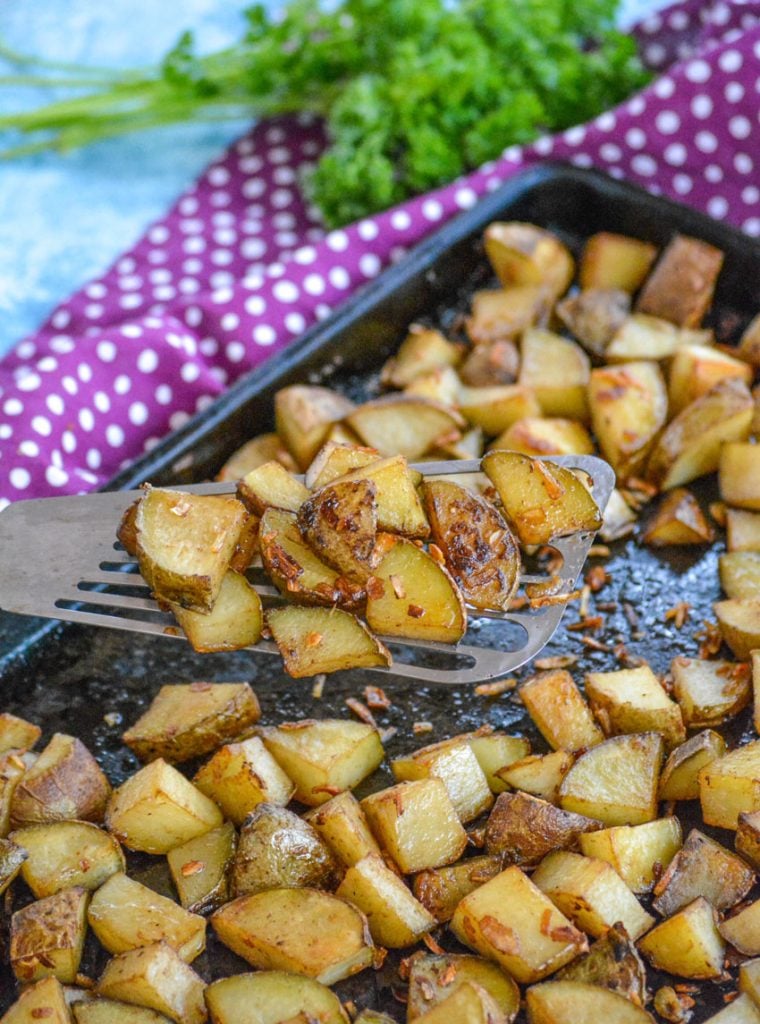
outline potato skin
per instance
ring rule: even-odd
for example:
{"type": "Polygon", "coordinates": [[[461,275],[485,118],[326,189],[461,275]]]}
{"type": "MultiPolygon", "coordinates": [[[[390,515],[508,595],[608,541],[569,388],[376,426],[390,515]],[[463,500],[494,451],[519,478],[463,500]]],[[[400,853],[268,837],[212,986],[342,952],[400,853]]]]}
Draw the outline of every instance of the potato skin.
{"type": "Polygon", "coordinates": [[[574,848],[581,833],[602,829],[601,822],[581,814],[565,811],[548,802],[522,792],[506,792],[499,795],[489,818],[486,830],[486,848],[488,853],[502,855],[506,864],[535,865],[552,850],[574,848]]]}
{"type": "Polygon", "coordinates": [[[373,481],[363,480],[336,482],[321,489],[304,502],[298,514],[298,527],[306,540],[319,556],[351,580],[362,582],[369,578],[374,564],[374,550],[377,525],[376,488],[373,481]]]}
{"type": "Polygon", "coordinates": [[[110,784],[94,757],[79,739],[56,732],[35,766],[27,772],[14,791],[11,804],[11,823],[14,827],[23,824],[74,819],[86,821],[102,822],[111,792],[110,784]]]}

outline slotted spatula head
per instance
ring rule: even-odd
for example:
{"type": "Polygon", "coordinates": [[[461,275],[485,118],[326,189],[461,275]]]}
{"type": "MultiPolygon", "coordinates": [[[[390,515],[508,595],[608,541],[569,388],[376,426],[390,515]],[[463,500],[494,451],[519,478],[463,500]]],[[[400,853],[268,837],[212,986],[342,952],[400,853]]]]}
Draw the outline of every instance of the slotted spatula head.
{"type": "MultiPolygon", "coordinates": [[[[187,643],[172,616],[159,610],[135,563],[115,538],[122,514],[143,492],[125,491],[20,501],[0,512],[0,548],[3,554],[3,570],[0,576],[0,610],[176,638],[187,643]]],[[[573,591],[595,534],[579,533],[551,542],[563,560],[557,584],[551,588],[557,603],[505,612],[471,611],[468,632],[458,645],[383,637],[395,657],[392,668],[370,670],[437,683],[456,684],[482,682],[504,677],[536,656],[556,631],[566,606],[560,597],[573,591]]],[[[596,503],[603,512],[615,483],[614,473],[604,461],[591,456],[552,457],[551,462],[587,473],[596,503]]],[[[414,467],[428,477],[480,473],[479,460],[422,463],[414,467]]],[[[252,570],[249,577],[266,605],[281,602],[283,598],[258,570],[252,570]]],[[[235,486],[227,482],[180,487],[185,491],[202,494],[233,493],[235,486]]],[[[274,642],[263,640],[249,649],[267,654],[279,654],[274,642]]],[[[548,575],[521,575],[521,585],[548,582],[548,575]]]]}

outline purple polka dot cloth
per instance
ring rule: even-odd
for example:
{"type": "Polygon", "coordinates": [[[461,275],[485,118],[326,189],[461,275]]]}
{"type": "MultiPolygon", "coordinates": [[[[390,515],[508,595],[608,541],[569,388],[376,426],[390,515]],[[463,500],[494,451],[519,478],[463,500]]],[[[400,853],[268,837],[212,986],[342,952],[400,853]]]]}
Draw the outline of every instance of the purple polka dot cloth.
{"type": "Polygon", "coordinates": [[[509,147],[499,159],[446,187],[340,230],[327,232],[298,189],[299,173],[316,159],[325,142],[320,123],[304,117],[262,122],[230,148],[144,237],[110,269],[57,308],[36,335],[24,340],[0,363],[0,508],[16,499],[91,490],[207,405],[238,377],[271,357],[440,225],[518,171],[547,157],[601,170],[692,205],[753,235],[760,234],[760,0],[685,1],[647,19],[635,28],[644,60],[659,74],[645,90],[591,122],[523,147],[509,147]]]}

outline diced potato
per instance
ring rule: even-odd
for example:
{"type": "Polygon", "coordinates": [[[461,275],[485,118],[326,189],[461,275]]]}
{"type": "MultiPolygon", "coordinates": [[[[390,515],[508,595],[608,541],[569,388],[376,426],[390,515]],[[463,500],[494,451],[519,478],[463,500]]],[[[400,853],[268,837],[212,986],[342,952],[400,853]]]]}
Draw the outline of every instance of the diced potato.
{"type": "Polygon", "coordinates": [[[650,891],[662,870],[666,869],[682,846],[682,833],[679,821],[674,817],[667,817],[634,826],[618,826],[594,832],[590,831],[579,836],[580,849],[585,856],[600,859],[610,864],[634,893],[644,893],[650,891]]]}
{"type": "Polygon", "coordinates": [[[721,381],[730,378],[738,378],[748,385],[752,383],[752,368],[744,362],[731,356],[725,351],[702,344],[690,344],[679,347],[676,351],[669,370],[669,386],[670,414],[673,416],[721,381]]]}
{"type": "Polygon", "coordinates": [[[495,1002],[499,1012],[498,1020],[504,1024],[511,1024],[519,1009],[520,994],[515,982],[494,964],[475,956],[454,954],[440,955],[423,954],[413,959],[410,968],[407,1010],[407,1024],[417,1020],[433,1008],[439,1006],[464,984],[474,984],[484,989],[495,1002]]]}
{"type": "Polygon", "coordinates": [[[573,259],[569,251],[554,234],[533,224],[521,222],[493,222],[484,231],[484,246],[486,254],[498,279],[505,288],[511,285],[542,285],[555,298],[563,294],[572,280],[575,268],[573,259]]]}
{"type": "Polygon", "coordinates": [[[662,737],[657,733],[613,737],[583,753],[565,775],[559,789],[560,805],[564,808],[599,820],[610,826],[625,824],[638,824],[652,820],[657,816],[657,788],[663,748],[662,737]]]}
{"type": "Polygon", "coordinates": [[[365,917],[358,909],[330,894],[315,889],[299,888],[295,889],[275,889],[236,899],[216,912],[210,920],[220,940],[254,967],[261,970],[285,970],[310,977],[328,986],[362,970],[372,963],[374,951],[365,917]]]}
{"type": "Polygon", "coordinates": [[[293,679],[352,668],[375,667],[389,667],[392,662],[390,652],[367,628],[364,624],[351,613],[335,608],[285,606],[271,609],[266,614],[266,622],[283,658],[285,670],[293,679]]]}
{"type": "Polygon", "coordinates": [[[726,509],[726,518],[727,548],[729,552],[738,552],[743,551],[760,552],[760,514],[738,509],[726,509]]]}
{"type": "Polygon", "coordinates": [[[545,855],[553,850],[577,846],[579,838],[586,832],[601,828],[601,823],[581,815],[559,809],[548,802],[524,793],[514,792],[500,795],[488,819],[485,836],[486,848],[489,854],[502,856],[504,862],[530,866],[539,863],[545,855]]]}
{"type": "Polygon", "coordinates": [[[345,790],[306,814],[304,818],[324,841],[338,860],[346,867],[351,867],[363,858],[373,854],[380,855],[380,849],[370,829],[360,805],[350,790],[345,790]]]}
{"type": "Polygon", "coordinates": [[[699,344],[707,346],[712,339],[712,331],[698,331],[679,328],[666,320],[642,313],[636,313],[626,318],[616,332],[605,351],[605,358],[612,362],[624,362],[634,360],[662,360],[674,357],[682,346],[699,344]]]}
{"type": "Polygon", "coordinates": [[[586,679],[586,693],[595,715],[608,735],[629,734],[659,732],[669,749],[685,741],[685,729],[680,707],[669,698],[664,688],[647,664],[636,668],[599,673],[588,673],[586,679]]]}
{"type": "Polygon", "coordinates": [[[588,420],[587,388],[590,372],[589,356],[574,342],[544,329],[530,328],[523,333],[521,341],[521,361],[518,383],[533,391],[545,416],[559,416],[577,420],[588,420]]]}
{"type": "Polygon", "coordinates": [[[431,777],[416,781],[404,782],[366,797],[361,804],[373,832],[381,846],[393,859],[402,872],[411,873],[452,863],[460,857],[467,845],[467,838],[445,786],[440,779],[431,777]]]}
{"type": "Polygon", "coordinates": [[[140,1007],[117,1001],[98,998],[77,1000],[72,1007],[76,1024],[168,1024],[169,1018],[157,1012],[146,1007],[140,1007]]]}
{"type": "Polygon", "coordinates": [[[587,983],[614,991],[637,1005],[644,1005],[648,1000],[646,970],[635,946],[622,925],[618,923],[607,930],[605,934],[591,945],[588,953],[582,955],[559,971],[555,976],[557,980],[566,980],[587,983]]]}
{"type": "Polygon", "coordinates": [[[735,378],[720,383],[686,407],[671,421],[656,441],[647,464],[647,477],[663,490],[671,489],[718,469],[721,448],[724,443],[744,440],[748,437],[753,411],[753,401],[747,385],[735,378]]]}
{"type": "Polygon", "coordinates": [[[740,661],[750,661],[754,649],[760,648],[760,598],[755,598],[747,599],[728,599],[714,603],[713,608],[723,640],[740,661]]]}
{"type": "Polygon", "coordinates": [[[0,895],[4,892],[19,874],[25,862],[28,858],[28,851],[12,840],[0,838],[0,895]]]}
{"type": "Polygon", "coordinates": [[[259,517],[249,513],[242,527],[237,543],[230,560],[229,569],[238,574],[244,574],[257,560],[259,553],[259,517]]]}
{"type": "Polygon", "coordinates": [[[67,1005],[64,990],[57,978],[48,977],[25,989],[1,1019],[2,1024],[31,1024],[38,1020],[44,1020],[46,1024],[71,1024],[71,1015],[67,1005]]]}
{"type": "Polygon", "coordinates": [[[558,417],[527,417],[516,422],[491,443],[491,448],[512,450],[531,456],[582,454],[593,454],[594,446],[586,427],[577,421],[558,417]]]}
{"type": "Polygon", "coordinates": [[[261,802],[248,818],[242,828],[230,872],[230,884],[232,897],[245,896],[268,890],[283,888],[307,887],[332,890],[338,882],[338,865],[327,845],[309,823],[285,808],[261,802]]]}
{"type": "Polygon", "coordinates": [[[439,331],[425,327],[419,324],[412,324],[406,337],[394,355],[384,365],[381,377],[382,383],[387,387],[402,389],[423,375],[442,367],[456,367],[462,360],[462,347],[447,340],[439,331]]]}
{"type": "Polygon", "coordinates": [[[574,762],[574,756],[562,749],[547,755],[531,755],[498,770],[497,775],[512,788],[524,791],[553,803],[558,802],[560,785],[562,781],[574,762]]]}
{"type": "Polygon", "coordinates": [[[589,707],[569,673],[559,669],[539,673],[527,680],[520,688],[520,697],[531,718],[552,749],[571,751],[593,746],[602,741],[604,737],[594,720],[589,707]]]}
{"type": "Polygon", "coordinates": [[[305,470],[322,444],[326,441],[332,425],[348,416],[355,406],[343,396],[327,388],[307,385],[294,385],[279,390],[275,397],[275,421],[277,433],[301,469],[305,470]]]}
{"type": "Polygon", "coordinates": [[[443,1001],[415,1019],[422,1024],[447,1024],[452,1020],[466,1021],[470,1024],[487,1024],[501,1018],[498,1006],[486,989],[474,982],[466,981],[451,994],[445,997],[443,1001]]]}
{"type": "Polygon", "coordinates": [[[0,836],[7,836],[11,827],[11,809],[14,792],[26,771],[37,759],[37,755],[28,752],[22,753],[12,750],[0,756],[0,836]]]}
{"type": "Polygon", "coordinates": [[[140,572],[158,599],[202,612],[211,612],[248,515],[244,506],[235,497],[191,494],[147,486],[138,504],[135,521],[140,572]]]}
{"type": "Polygon", "coordinates": [[[603,455],[615,470],[619,481],[641,473],[658,435],[666,422],[668,408],[665,381],[657,363],[639,361],[597,368],[591,371],[589,386],[589,401],[593,428],[603,455]]]}
{"type": "Polygon", "coordinates": [[[403,390],[405,395],[425,398],[452,407],[456,406],[462,384],[457,373],[453,368],[448,366],[439,368],[417,378],[403,390]]]}
{"type": "Polygon", "coordinates": [[[216,805],[173,767],[160,758],[153,761],[122,784],[112,795],[106,814],[106,827],[129,849],[158,854],[162,854],[222,824],[222,814],[216,805]]]}
{"type": "Polygon", "coordinates": [[[731,506],[752,510],[760,510],[760,446],[748,443],[732,442],[723,445],[720,452],[719,479],[721,498],[731,506]]]}
{"type": "Polygon", "coordinates": [[[341,479],[348,481],[367,480],[374,483],[377,520],[377,529],[412,537],[428,537],[429,526],[415,488],[420,475],[410,470],[406,460],[402,455],[396,455],[388,458],[378,459],[366,466],[354,470],[341,479]]]}
{"type": "Polygon", "coordinates": [[[755,881],[755,874],[741,859],[721,845],[696,829],[692,829],[680,851],[675,855],[668,868],[654,887],[655,898],[653,905],[657,912],[667,916],[682,908],[697,896],[703,896],[718,911],[729,909],[745,897],[755,881]]]}
{"type": "Polygon", "coordinates": [[[394,777],[401,782],[429,778],[439,778],[445,785],[453,805],[461,821],[467,823],[473,820],[490,808],[493,803],[493,797],[486,778],[471,747],[467,736],[460,736],[419,749],[409,756],[394,759],[391,764],[394,777]]]}
{"type": "Polygon", "coordinates": [[[541,407],[533,390],[519,384],[476,387],[462,387],[459,397],[459,407],[461,412],[470,423],[482,429],[486,435],[492,437],[502,433],[518,421],[531,416],[541,415],[541,407]]]}
{"type": "Polygon", "coordinates": [[[700,896],[691,903],[652,929],[639,943],[639,948],[654,967],[682,977],[698,979],[718,978],[723,972],[724,943],[718,930],[715,911],[707,900],[700,896]]]}
{"type": "Polygon", "coordinates": [[[707,765],[699,772],[700,798],[703,817],[706,824],[736,830],[739,813],[760,810],[760,740],[755,740],[726,754],[707,765]]]}
{"type": "Polygon", "coordinates": [[[482,468],[497,489],[508,521],[524,544],[543,544],[554,538],[581,531],[595,531],[601,525],[602,519],[600,511],[590,492],[570,470],[552,463],[506,451],[491,451],[482,459],[482,468]]]}
{"type": "Polygon", "coordinates": [[[222,978],[209,985],[205,994],[213,1024],[240,1024],[247,1020],[255,1006],[255,1024],[283,1024],[287,1021],[317,1021],[321,1024],[348,1024],[349,1019],[338,997],[325,986],[310,978],[283,971],[263,971],[222,978]]]}
{"type": "Polygon", "coordinates": [[[482,387],[496,385],[512,384],[516,380],[519,370],[520,356],[515,341],[504,339],[478,345],[471,349],[463,363],[459,368],[459,376],[462,383],[472,387],[482,387]]]}
{"type": "Polygon", "coordinates": [[[364,443],[374,448],[383,456],[401,455],[412,461],[460,433],[465,424],[458,412],[444,405],[418,397],[401,395],[388,395],[360,406],[347,417],[348,424],[359,434],[364,443]]]}
{"type": "Polygon", "coordinates": [[[258,593],[245,577],[229,569],[223,578],[221,586],[212,610],[206,613],[185,609],[175,603],[170,605],[172,611],[194,650],[200,653],[206,653],[241,649],[257,643],[261,636],[263,621],[262,605],[258,593]]]}
{"type": "Polygon", "coordinates": [[[466,321],[467,332],[474,345],[479,346],[516,338],[528,327],[545,322],[550,311],[551,299],[542,285],[520,285],[502,289],[475,291],[471,301],[471,315],[466,321]]]}
{"type": "Polygon", "coordinates": [[[295,512],[309,496],[308,488],[277,461],[270,461],[258,467],[247,474],[239,481],[237,492],[238,498],[248,509],[260,516],[269,508],[278,508],[295,512]]]}
{"type": "Polygon", "coordinates": [[[613,488],[604,513],[603,523],[599,533],[600,538],[605,542],[609,542],[621,539],[631,534],[637,521],[637,514],[629,507],[618,488],[613,488]]]}
{"type": "Polygon", "coordinates": [[[502,793],[510,788],[506,782],[496,774],[498,770],[524,758],[530,754],[530,742],[523,737],[511,736],[500,733],[470,736],[468,741],[493,793],[502,793]]]}
{"type": "Polygon", "coordinates": [[[111,791],[110,784],[94,757],[79,739],[62,733],[56,733],[31,767],[29,767],[13,791],[10,807],[11,822],[14,826],[71,819],[101,822],[111,791]]]}
{"type": "Polygon", "coordinates": [[[109,961],[97,984],[97,993],[105,997],[149,1008],[165,1015],[177,1024],[203,1024],[208,1016],[204,998],[205,983],[191,967],[185,963],[169,945],[162,941],[122,953],[109,961]]]}
{"type": "Polygon", "coordinates": [[[267,462],[274,460],[279,461],[287,470],[296,471],[297,466],[276,433],[266,433],[257,436],[244,444],[231,455],[224,464],[217,475],[217,480],[236,482],[253,470],[267,462]]]}
{"type": "Polygon", "coordinates": [[[709,1019],[704,1024],[760,1024],[760,1009],[747,994],[742,994],[709,1019]]]}
{"type": "Polygon", "coordinates": [[[578,293],[565,297],[555,308],[555,313],[560,320],[587,350],[598,357],[602,358],[609,343],[627,318],[630,311],[630,297],[625,291],[614,288],[588,288],[578,293]]]}
{"type": "Polygon", "coordinates": [[[373,940],[379,945],[388,948],[402,948],[412,945],[437,924],[436,920],[422,904],[418,902],[404,883],[378,856],[369,855],[348,869],[335,894],[358,907],[366,915],[373,940]]]}
{"type": "Polygon", "coordinates": [[[234,824],[240,826],[250,811],[263,802],[276,805],[287,805],[295,790],[295,786],[266,748],[260,737],[253,737],[240,743],[228,744],[220,748],[208,762],[199,769],[193,781],[200,791],[213,800],[234,824]]]}
{"type": "Polygon", "coordinates": [[[27,905],[13,914],[11,918],[9,956],[11,968],[21,985],[37,981],[51,975],[64,984],[74,984],[78,972],[86,934],[88,892],[81,888],[71,888],[27,905]]]}
{"type": "Polygon", "coordinates": [[[110,877],[92,897],[87,915],[90,926],[103,946],[112,954],[117,954],[162,940],[173,948],[185,962],[191,962],[205,949],[205,919],[184,909],[172,901],[120,872],[110,877]]]}
{"type": "Polygon", "coordinates": [[[751,672],[747,664],[676,657],[671,664],[674,694],[681,708],[685,725],[690,729],[718,725],[737,714],[748,704],[751,694],[751,672]]]}
{"type": "Polygon", "coordinates": [[[579,279],[582,288],[618,288],[630,293],[635,292],[643,282],[657,254],[657,248],[653,244],[633,237],[607,232],[599,232],[589,237],[585,244],[579,270],[579,279]]]}
{"type": "Polygon", "coordinates": [[[473,857],[452,865],[422,871],[415,876],[413,884],[414,895],[430,912],[438,922],[446,922],[451,919],[460,901],[471,892],[502,871],[502,855],[473,857]]]}
{"type": "Polygon", "coordinates": [[[687,545],[710,544],[714,539],[714,531],[693,494],[684,488],[676,488],[665,495],[655,514],[650,521],[643,536],[644,543],[654,547],[662,547],[674,545],[687,545]]]}
{"type": "Polygon", "coordinates": [[[757,956],[760,952],[760,900],[756,900],[732,916],[725,919],[718,927],[721,934],[725,940],[742,953],[749,956],[757,956]]]}
{"type": "Polygon", "coordinates": [[[12,750],[31,749],[36,745],[42,731],[38,726],[5,711],[0,716],[0,754],[4,754],[12,750]]]}
{"type": "Polygon", "coordinates": [[[608,1024],[654,1024],[654,1019],[640,1006],[614,991],[596,985],[574,980],[550,981],[531,987],[526,994],[528,1024],[577,1024],[581,1021],[604,1021],[608,1024]]]}
{"type": "Polygon", "coordinates": [[[224,742],[242,737],[260,717],[260,707],[255,694],[248,683],[219,683],[198,682],[189,684],[174,684],[161,687],[147,710],[122,736],[122,740],[144,763],[159,758],[171,763],[181,762],[210,752],[224,742]]]}
{"type": "Polygon", "coordinates": [[[308,491],[317,490],[356,469],[364,467],[379,460],[379,455],[375,449],[363,446],[327,441],[317,453],[305,474],[304,482],[308,491]]]}
{"type": "Polygon", "coordinates": [[[28,854],[21,867],[22,877],[38,900],[70,887],[81,887],[87,890],[97,890],[112,874],[125,871],[125,858],[118,843],[113,837],[94,824],[88,822],[67,821],[48,824],[31,825],[12,832],[12,841],[28,854]]]}
{"type": "Polygon", "coordinates": [[[691,327],[699,326],[711,303],[716,281],[722,267],[724,255],[722,251],[705,242],[688,236],[676,234],[662,253],[653,271],[647,279],[638,298],[637,308],[640,312],[662,317],[680,326],[691,327]]]}
{"type": "Polygon", "coordinates": [[[261,730],[261,735],[266,747],[296,786],[295,799],[310,806],[321,805],[340,792],[354,787],[377,768],[383,760],[384,751],[377,731],[366,723],[340,719],[304,720],[298,722],[284,723],[277,727],[269,727],[261,730]]]}
{"type": "Polygon", "coordinates": [[[760,869],[760,811],[753,812],[743,812],[739,814],[735,843],[736,851],[757,868],[760,869]]]}
{"type": "Polygon", "coordinates": [[[236,832],[231,822],[227,822],[220,827],[204,834],[170,851],[167,855],[168,866],[182,907],[194,914],[199,914],[216,909],[229,899],[227,874],[236,846],[236,832]]]}
{"type": "Polygon", "coordinates": [[[513,865],[465,897],[458,906],[451,923],[452,931],[461,942],[497,963],[519,982],[529,982],[539,980],[570,961],[587,947],[586,939],[521,870],[513,865]]]}
{"type": "Polygon", "coordinates": [[[408,539],[383,534],[380,539],[383,555],[374,573],[373,586],[368,589],[366,618],[371,629],[385,635],[455,643],[465,634],[467,622],[467,616],[462,596],[449,572],[429,554],[408,539]]]}
{"type": "Polygon", "coordinates": [[[362,583],[368,579],[376,564],[375,543],[377,530],[376,489],[373,481],[362,479],[352,481],[338,480],[320,489],[303,502],[298,512],[297,525],[303,537],[319,557],[351,580],[362,583]]]}
{"type": "Polygon", "coordinates": [[[719,570],[721,586],[729,599],[760,598],[760,552],[750,551],[732,551],[719,556],[719,570]]]}
{"type": "MultiPolygon", "coordinates": [[[[747,994],[755,1005],[760,1008],[760,958],[742,963],[739,968],[739,990],[747,994]]],[[[760,1020],[760,1011],[757,1018],[760,1020]]]]}

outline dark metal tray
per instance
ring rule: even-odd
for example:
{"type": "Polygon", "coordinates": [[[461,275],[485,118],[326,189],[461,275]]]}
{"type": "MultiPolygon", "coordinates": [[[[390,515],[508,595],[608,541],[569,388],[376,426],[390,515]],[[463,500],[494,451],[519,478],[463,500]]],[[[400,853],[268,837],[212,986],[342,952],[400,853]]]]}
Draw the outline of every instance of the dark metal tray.
{"type": "MultiPolygon", "coordinates": [[[[274,392],[287,384],[306,381],[333,386],[358,399],[378,393],[378,370],[415,318],[454,329],[473,289],[491,281],[479,240],[484,225],[497,218],[531,221],[555,230],[576,253],[587,236],[602,229],[628,233],[664,245],[675,230],[701,237],[727,252],[711,319],[720,342],[732,343],[760,306],[760,246],[743,235],[700,214],[592,172],[547,164],[521,175],[454,220],[282,354],[237,383],[223,397],[111,482],[109,488],[130,488],[146,480],[163,484],[179,484],[211,477],[230,453],[250,436],[272,428],[274,392]]],[[[321,700],[311,696],[311,682],[287,679],[274,659],[242,653],[199,656],[175,641],[51,623],[0,614],[0,680],[3,690],[2,708],[38,721],[47,737],[55,730],[74,732],[95,752],[115,785],[139,765],[118,739],[124,726],[135,719],[162,684],[170,682],[245,680],[251,682],[261,699],[264,721],[275,722],[305,716],[350,716],[344,702],[379,677],[358,671],[329,676],[321,700]]],[[[623,641],[630,655],[646,658],[656,672],[664,673],[675,655],[696,653],[695,631],[712,616],[711,604],[718,596],[717,559],[722,543],[692,552],[655,553],[629,540],[613,544],[613,556],[604,563],[612,579],[596,597],[605,607],[606,630],[597,636],[608,650],[584,648],[578,633],[566,629],[578,615],[571,609],[544,654],[578,654],[573,674],[621,667],[611,647],[623,641]],[[691,604],[691,617],[680,631],[664,620],[667,609],[683,598],[691,604]]],[[[384,687],[393,705],[377,716],[381,725],[398,727],[387,747],[389,757],[484,723],[529,736],[536,751],[547,749],[518,702],[508,693],[494,700],[476,696],[471,688],[414,686],[389,675],[384,687]],[[413,722],[431,722],[433,731],[415,736],[413,722]]],[[[366,971],[336,987],[341,996],[404,1018],[403,990],[395,954],[379,972],[366,971]]],[[[209,934],[209,949],[194,965],[208,979],[248,969],[209,934]]],[[[735,987],[735,980],[724,984],[702,983],[692,1020],[698,1024],[724,1005],[723,994],[735,987]]],[[[170,885],[161,858],[134,857],[131,863],[142,879],[160,889],[170,885]]],[[[12,1002],[16,989],[8,969],[0,969],[0,1010],[12,1002]]],[[[104,959],[90,939],[82,968],[96,977],[104,959]]],[[[752,731],[747,714],[724,730],[731,743],[752,731]]],[[[359,794],[389,783],[390,771],[383,767],[359,794]]],[[[458,945],[445,929],[438,940],[452,952],[458,945]]],[[[685,828],[698,823],[698,812],[689,808],[683,817],[685,828]]],[[[22,905],[30,896],[17,884],[12,905],[22,905]]],[[[731,833],[705,829],[731,848],[731,833]]],[[[697,488],[705,502],[713,496],[709,481],[697,488]]],[[[665,983],[650,970],[651,983],[665,983]]]]}

